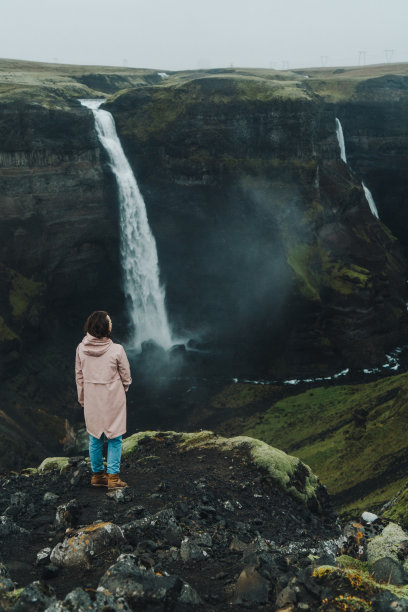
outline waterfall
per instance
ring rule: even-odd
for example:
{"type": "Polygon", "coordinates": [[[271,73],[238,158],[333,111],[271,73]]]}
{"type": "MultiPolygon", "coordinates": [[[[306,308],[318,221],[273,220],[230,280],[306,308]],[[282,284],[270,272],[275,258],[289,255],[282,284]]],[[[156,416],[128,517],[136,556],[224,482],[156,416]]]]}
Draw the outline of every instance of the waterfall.
{"type": "Polygon", "coordinates": [[[105,100],[80,100],[82,105],[93,111],[97,135],[109,158],[111,167],[116,179],[119,197],[120,249],[124,290],[127,300],[132,328],[132,334],[129,344],[139,349],[142,342],[150,339],[167,349],[172,345],[172,339],[165,307],[165,295],[159,280],[159,268],[156,244],[148,222],[145,204],[132,170],[123,150],[117,134],[113,117],[109,112],[98,108],[105,100]]]}
{"type": "Polygon", "coordinates": [[[336,117],[335,122],[336,120],[336,130],[337,138],[340,150],[340,156],[343,162],[347,163],[345,144],[344,136],[341,123],[339,119],[336,117]]]}
{"type": "Polygon", "coordinates": [[[364,182],[362,182],[363,189],[372,214],[379,220],[379,216],[377,208],[374,200],[370,190],[365,186],[364,182]]]}
{"type": "MultiPolygon", "coordinates": [[[[335,119],[336,123],[336,133],[339,146],[340,150],[340,156],[343,162],[347,163],[345,144],[344,136],[340,120],[336,117],[335,119]]],[[[374,216],[379,219],[378,211],[372,195],[369,189],[365,185],[362,180],[362,185],[366,199],[369,205],[371,211],[374,216]]]]}

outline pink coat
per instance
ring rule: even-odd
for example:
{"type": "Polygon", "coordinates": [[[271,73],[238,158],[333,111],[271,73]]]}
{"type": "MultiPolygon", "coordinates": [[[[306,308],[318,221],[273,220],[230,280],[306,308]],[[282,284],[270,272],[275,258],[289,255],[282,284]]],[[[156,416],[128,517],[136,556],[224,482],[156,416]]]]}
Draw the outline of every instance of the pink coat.
{"type": "Polygon", "coordinates": [[[92,436],[99,438],[104,432],[107,438],[114,438],[126,433],[126,393],[132,381],[129,364],[124,348],[120,345],[107,338],[98,339],[88,333],[78,346],[76,353],[76,380],[79,402],[84,408],[85,421],[87,430],[92,436]]]}

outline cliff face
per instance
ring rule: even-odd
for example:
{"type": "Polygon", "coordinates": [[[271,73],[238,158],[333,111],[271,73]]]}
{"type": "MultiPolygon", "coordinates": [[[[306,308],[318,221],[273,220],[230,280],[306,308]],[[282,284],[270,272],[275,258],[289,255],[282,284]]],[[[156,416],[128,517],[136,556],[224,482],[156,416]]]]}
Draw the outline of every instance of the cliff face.
{"type": "Polygon", "coordinates": [[[10,332],[24,341],[28,328],[39,327],[41,317],[30,315],[28,306],[14,307],[10,275],[22,275],[26,286],[20,289],[27,301],[34,290],[29,283],[41,283],[41,303],[43,316],[48,318],[62,310],[64,319],[77,315],[83,318],[89,308],[98,306],[99,300],[113,306],[112,294],[117,293],[119,272],[117,215],[114,194],[104,172],[92,115],[74,101],[67,107],[62,100],[44,99],[42,104],[2,102],[0,96],[0,200],[0,261],[10,272],[1,276],[2,298],[1,315],[10,332]]]}
{"type": "Polygon", "coordinates": [[[158,248],[171,318],[193,334],[201,331],[219,345],[233,346],[235,356],[257,365],[267,364],[274,373],[313,364],[323,369],[341,364],[355,366],[378,362],[385,349],[399,342],[406,326],[405,297],[405,265],[398,244],[388,230],[371,215],[358,178],[340,161],[335,129],[335,109],[299,81],[277,81],[238,75],[218,75],[160,87],[147,87],[118,94],[106,107],[113,112],[120,137],[140,183],[158,248]]]}
{"type": "Polygon", "coordinates": [[[343,125],[346,143],[348,160],[352,168],[361,175],[372,192],[378,208],[381,220],[390,228],[407,250],[408,246],[408,198],[408,181],[406,169],[408,162],[408,127],[406,119],[406,110],[408,102],[408,76],[386,75],[365,81],[358,85],[352,98],[345,103],[341,101],[337,106],[337,111],[343,125]]]}

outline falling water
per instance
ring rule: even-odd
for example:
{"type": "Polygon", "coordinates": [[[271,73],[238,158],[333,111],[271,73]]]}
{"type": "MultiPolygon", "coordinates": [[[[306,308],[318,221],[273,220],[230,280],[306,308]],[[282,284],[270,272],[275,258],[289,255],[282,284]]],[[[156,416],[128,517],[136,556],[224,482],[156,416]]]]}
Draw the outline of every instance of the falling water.
{"type": "Polygon", "coordinates": [[[120,229],[120,247],[124,289],[128,303],[133,332],[130,343],[136,348],[140,348],[142,341],[151,339],[166,349],[173,344],[165,307],[165,295],[159,281],[159,268],[156,244],[148,222],[145,204],[134,175],[125,155],[118,137],[112,115],[106,111],[98,108],[105,100],[80,100],[81,104],[93,111],[98,138],[108,154],[112,170],[116,178],[119,197],[120,229]]]}
{"type": "Polygon", "coordinates": [[[377,208],[374,200],[370,190],[365,186],[364,182],[362,182],[363,189],[372,214],[379,220],[379,216],[377,208]]]}
{"type": "Polygon", "coordinates": [[[343,162],[347,163],[345,144],[344,136],[341,123],[339,119],[337,118],[335,119],[336,123],[336,132],[339,146],[340,150],[340,156],[343,162]]]}
{"type": "MultiPolygon", "coordinates": [[[[342,160],[347,164],[345,144],[344,136],[340,120],[336,117],[336,130],[337,138],[340,150],[340,155],[342,160]]],[[[374,216],[379,219],[378,211],[372,195],[369,189],[365,185],[362,180],[362,185],[366,199],[369,205],[371,211],[374,216]]]]}

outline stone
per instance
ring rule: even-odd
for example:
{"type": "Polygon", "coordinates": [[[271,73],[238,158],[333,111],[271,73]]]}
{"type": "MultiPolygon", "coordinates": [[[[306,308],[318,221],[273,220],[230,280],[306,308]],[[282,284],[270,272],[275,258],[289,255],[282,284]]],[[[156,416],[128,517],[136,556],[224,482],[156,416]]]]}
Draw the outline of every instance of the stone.
{"type": "Polygon", "coordinates": [[[37,553],[36,562],[37,565],[44,564],[48,562],[51,552],[51,547],[46,547],[42,549],[37,553]]]}
{"type": "Polygon", "coordinates": [[[126,495],[126,490],[122,488],[123,489],[117,489],[109,491],[106,494],[107,497],[112,500],[118,503],[124,503],[131,500],[131,497],[128,495],[126,495]]]}
{"type": "Polygon", "coordinates": [[[47,608],[45,612],[86,612],[90,611],[99,612],[103,610],[111,612],[130,612],[130,608],[122,597],[115,598],[109,594],[103,591],[98,591],[92,595],[79,587],[68,593],[63,602],[58,602],[51,605],[47,608]]]}
{"type": "Polygon", "coordinates": [[[370,512],[364,511],[361,516],[362,520],[368,523],[371,523],[377,520],[378,518],[379,517],[375,514],[370,512]]]}
{"type": "Polygon", "coordinates": [[[51,562],[60,567],[82,566],[89,567],[94,556],[101,554],[111,548],[124,542],[124,538],[122,530],[116,525],[110,522],[96,523],[82,529],[78,530],[75,534],[65,538],[63,542],[56,545],[52,551],[50,557],[51,562]]]}
{"type": "Polygon", "coordinates": [[[40,581],[35,581],[25,587],[19,596],[16,603],[9,608],[10,612],[42,612],[47,609],[47,607],[56,602],[56,598],[54,590],[44,582],[40,581]]]}
{"type": "Polygon", "coordinates": [[[384,557],[377,560],[370,565],[370,571],[375,580],[379,582],[389,583],[398,586],[400,586],[408,583],[408,576],[405,571],[402,564],[394,559],[389,557],[384,557]]]}
{"type": "Polygon", "coordinates": [[[75,499],[73,499],[68,502],[57,507],[56,515],[55,520],[55,525],[58,527],[68,528],[75,527],[78,522],[80,513],[80,507],[78,501],[75,499]]]}
{"type": "Polygon", "coordinates": [[[399,563],[398,554],[399,544],[407,540],[407,535],[403,529],[398,525],[394,523],[390,523],[383,530],[381,534],[368,541],[367,548],[367,559],[370,569],[379,559],[386,558],[390,558],[399,563]]]}
{"type": "MultiPolygon", "coordinates": [[[[98,591],[106,590],[116,597],[120,596],[124,598],[132,609],[141,609],[156,606],[160,609],[170,608],[183,593],[184,582],[177,576],[158,575],[151,570],[147,570],[138,566],[138,560],[135,555],[121,554],[114,565],[110,567],[99,581],[98,591]]],[[[191,587],[184,590],[184,597],[192,599],[193,595],[191,587]]]]}
{"type": "Polygon", "coordinates": [[[180,549],[180,553],[181,559],[185,562],[194,561],[198,561],[208,557],[208,553],[201,548],[195,541],[189,538],[185,538],[181,543],[180,549]]]}
{"type": "Polygon", "coordinates": [[[66,457],[49,457],[44,459],[38,468],[39,473],[43,474],[54,471],[54,470],[63,473],[70,468],[69,459],[66,457]]]}
{"type": "Polygon", "coordinates": [[[3,593],[12,591],[14,589],[15,585],[11,578],[4,576],[0,576],[0,595],[3,591],[3,593]]]}
{"type": "Polygon", "coordinates": [[[19,527],[16,523],[12,521],[10,517],[2,515],[4,516],[0,516],[0,537],[10,536],[15,535],[26,534],[30,533],[26,529],[19,527]]]}
{"type": "Polygon", "coordinates": [[[267,580],[261,576],[253,566],[247,566],[241,573],[235,586],[232,602],[234,604],[254,603],[263,604],[268,602],[269,588],[269,584],[267,580]]]}

